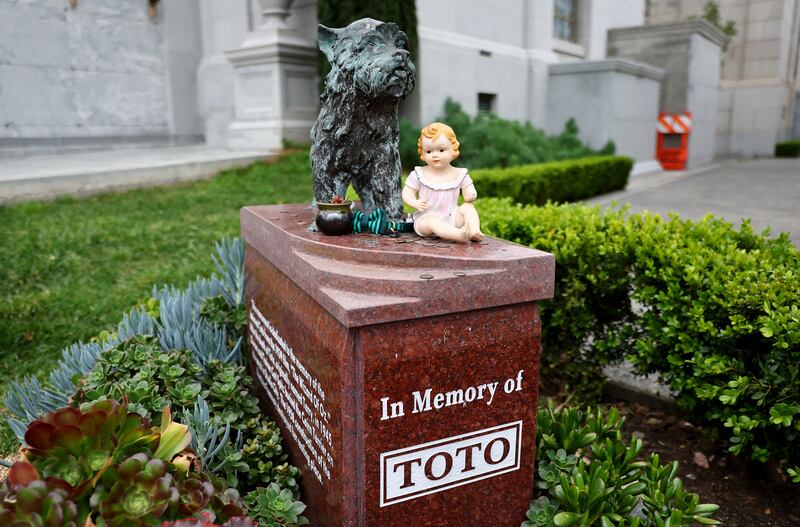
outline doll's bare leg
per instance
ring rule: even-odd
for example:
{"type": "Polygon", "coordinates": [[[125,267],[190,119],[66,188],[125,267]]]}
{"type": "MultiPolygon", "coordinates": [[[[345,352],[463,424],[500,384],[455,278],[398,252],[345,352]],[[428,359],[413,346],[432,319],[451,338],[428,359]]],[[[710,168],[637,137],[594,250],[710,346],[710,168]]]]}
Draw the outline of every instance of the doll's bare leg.
{"type": "Polygon", "coordinates": [[[460,242],[464,242],[468,241],[468,233],[466,224],[461,228],[457,228],[438,216],[428,215],[417,220],[415,225],[418,232],[425,236],[429,236],[433,235],[443,239],[460,242]]]}
{"type": "Polygon", "coordinates": [[[458,224],[458,216],[462,217],[468,232],[468,238],[473,241],[481,241],[485,236],[480,229],[480,222],[478,214],[473,204],[471,203],[464,203],[459,206],[456,212],[457,217],[456,221],[458,224]]]}

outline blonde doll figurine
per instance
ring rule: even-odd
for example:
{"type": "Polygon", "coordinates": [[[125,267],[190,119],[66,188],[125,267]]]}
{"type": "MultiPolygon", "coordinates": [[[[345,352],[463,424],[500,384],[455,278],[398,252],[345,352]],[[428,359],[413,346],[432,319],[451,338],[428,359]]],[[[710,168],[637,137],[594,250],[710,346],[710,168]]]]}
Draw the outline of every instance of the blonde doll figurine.
{"type": "Polygon", "coordinates": [[[480,221],[476,210],[472,202],[477,198],[477,193],[472,181],[465,168],[452,167],[450,163],[459,156],[459,143],[452,128],[446,124],[435,122],[422,129],[418,142],[418,151],[422,160],[427,163],[427,167],[416,167],[407,178],[402,194],[403,202],[418,211],[413,214],[415,232],[421,236],[436,236],[443,239],[460,242],[479,241],[485,237],[480,230],[480,221]],[[463,198],[463,204],[458,205],[459,193],[463,198]]]}

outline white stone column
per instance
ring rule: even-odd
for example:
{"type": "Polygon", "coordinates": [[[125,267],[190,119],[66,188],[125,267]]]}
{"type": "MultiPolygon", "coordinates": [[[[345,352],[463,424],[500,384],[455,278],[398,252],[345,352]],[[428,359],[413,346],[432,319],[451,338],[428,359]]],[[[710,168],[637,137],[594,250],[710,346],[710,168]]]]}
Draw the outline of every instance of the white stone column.
{"type": "Polygon", "coordinates": [[[316,118],[318,103],[316,44],[303,37],[285,23],[293,0],[260,0],[264,21],[258,29],[248,33],[240,46],[224,53],[234,68],[234,85],[235,117],[228,130],[228,146],[233,149],[249,150],[258,149],[279,149],[284,138],[305,143],[309,142],[309,132],[316,118]]]}
{"type": "Polygon", "coordinates": [[[527,87],[526,120],[540,128],[545,128],[547,121],[547,94],[549,77],[548,70],[549,64],[558,62],[558,57],[553,51],[553,28],[554,6],[553,0],[541,0],[534,2],[525,3],[525,33],[524,46],[526,50],[527,61],[525,82],[527,87]]]}
{"type": "Polygon", "coordinates": [[[211,146],[228,147],[228,128],[234,117],[233,70],[223,51],[237,46],[248,32],[248,3],[244,0],[200,0],[200,7],[202,31],[203,57],[197,70],[198,100],[199,111],[203,120],[206,143],[211,146]]]}

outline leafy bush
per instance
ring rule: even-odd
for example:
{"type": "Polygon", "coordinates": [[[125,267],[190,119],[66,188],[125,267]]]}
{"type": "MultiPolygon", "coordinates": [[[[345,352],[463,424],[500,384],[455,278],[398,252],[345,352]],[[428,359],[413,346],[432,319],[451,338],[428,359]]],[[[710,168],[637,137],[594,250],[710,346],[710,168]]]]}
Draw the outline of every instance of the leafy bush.
{"type": "MultiPolygon", "coordinates": [[[[448,98],[444,107],[444,115],[436,119],[453,127],[461,146],[461,155],[455,163],[471,169],[514,166],[601,155],[612,155],[616,149],[611,141],[598,151],[583,144],[579,137],[578,127],[572,119],[567,122],[562,133],[556,136],[548,136],[541,130],[534,127],[529,123],[522,123],[503,119],[491,114],[482,113],[473,118],[463,111],[460,105],[448,98]]],[[[416,146],[421,130],[406,120],[400,119],[400,152],[403,166],[409,168],[421,164],[416,146]]]]}
{"type": "Polygon", "coordinates": [[[775,157],[800,157],[800,139],[796,139],[793,140],[775,144],[775,157]]]}
{"type": "Polygon", "coordinates": [[[645,527],[652,526],[686,526],[698,523],[708,525],[720,523],[709,516],[719,509],[717,505],[701,504],[697,495],[685,492],[677,473],[677,462],[662,466],[658,454],[641,457],[643,441],[633,436],[628,443],[623,440],[621,430],[623,422],[614,408],[605,413],[600,408],[586,412],[573,408],[556,409],[550,401],[547,407],[538,411],[537,422],[538,492],[521,527],[559,527],[588,525],[645,527]]]}
{"type": "Polygon", "coordinates": [[[543,384],[558,383],[565,378],[582,399],[596,399],[601,388],[601,366],[615,358],[600,354],[588,343],[606,339],[608,332],[633,316],[630,307],[631,234],[624,212],[608,210],[604,215],[600,209],[574,205],[559,206],[550,204],[543,207],[522,207],[507,200],[484,198],[477,201],[484,232],[518,243],[553,253],[556,259],[555,298],[540,305],[542,325],[542,346],[541,369],[543,384]]]}
{"type": "Polygon", "coordinates": [[[673,218],[666,221],[650,214],[631,218],[635,240],[631,300],[643,307],[636,317],[615,329],[609,339],[597,345],[624,351],[642,373],[658,372],[678,394],[677,401],[681,407],[717,427],[721,433],[730,437],[732,453],[747,455],[758,461],[789,459],[794,464],[800,463],[800,452],[796,449],[800,428],[800,377],[800,254],[785,235],[772,239],[755,234],[747,222],[737,231],[727,222],[709,217],[696,223],[673,218]]]}
{"type": "Polygon", "coordinates": [[[746,221],[739,230],[722,220],[709,217],[697,222],[648,214],[629,215],[623,210],[606,210],[575,205],[523,207],[506,200],[483,199],[477,202],[485,232],[554,253],[556,260],[556,298],[542,305],[543,343],[542,371],[546,382],[550,376],[567,377],[581,393],[595,393],[601,365],[627,358],[643,373],[659,373],[677,393],[677,404],[730,440],[730,451],[761,461],[788,461],[793,478],[800,470],[800,452],[794,447],[800,433],[800,256],[785,234],[773,239],[755,233],[746,221]]]}
{"type": "Polygon", "coordinates": [[[472,171],[471,175],[480,196],[501,197],[508,197],[517,203],[544,205],[547,201],[560,202],[570,202],[582,200],[596,195],[625,188],[633,163],[632,158],[607,156],[529,165],[515,166],[503,169],[483,169],[472,171]]]}

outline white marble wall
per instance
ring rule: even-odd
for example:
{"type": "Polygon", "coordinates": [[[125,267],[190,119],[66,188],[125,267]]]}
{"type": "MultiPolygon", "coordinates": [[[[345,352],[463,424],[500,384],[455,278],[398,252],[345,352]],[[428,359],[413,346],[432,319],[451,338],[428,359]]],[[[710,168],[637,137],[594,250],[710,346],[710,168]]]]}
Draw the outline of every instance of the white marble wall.
{"type": "Polygon", "coordinates": [[[495,113],[504,118],[530,122],[544,128],[547,122],[548,65],[558,62],[605,57],[605,39],[608,28],[641,24],[644,17],[644,0],[582,0],[579,4],[579,43],[567,46],[553,38],[553,0],[473,0],[469,1],[445,0],[434,2],[419,0],[417,4],[418,27],[420,44],[418,82],[419,116],[412,115],[412,120],[427,123],[441,115],[445,99],[449,96],[459,102],[467,113],[476,114],[478,93],[496,94],[495,113]]]}
{"type": "Polygon", "coordinates": [[[692,132],[689,138],[689,165],[698,166],[711,162],[714,156],[717,127],[717,105],[720,70],[720,49],[719,44],[708,40],[705,36],[695,33],[691,37],[688,71],[689,87],[686,96],[686,107],[692,111],[692,132]]]}
{"type": "Polygon", "coordinates": [[[76,10],[71,9],[66,0],[0,0],[0,127],[0,138],[118,136],[150,134],[167,134],[169,130],[163,27],[160,19],[150,20],[146,3],[112,0],[81,0],[76,10]]]}
{"type": "Polygon", "coordinates": [[[594,148],[599,149],[609,141],[614,141],[617,154],[630,156],[637,161],[650,161],[655,159],[656,133],[656,123],[658,115],[660,81],[665,71],[624,59],[608,59],[608,60],[555,64],[550,66],[550,88],[548,92],[548,120],[547,131],[552,134],[560,133],[567,119],[574,118],[579,127],[581,139],[594,148]]]}
{"type": "Polygon", "coordinates": [[[609,32],[608,43],[609,54],[656,66],[666,71],[661,87],[659,110],[670,113],[693,112],[692,130],[689,139],[688,166],[692,168],[708,163],[713,158],[716,127],[717,103],[717,91],[719,83],[720,48],[723,43],[722,34],[707,22],[698,20],[618,29],[609,32]]]}

